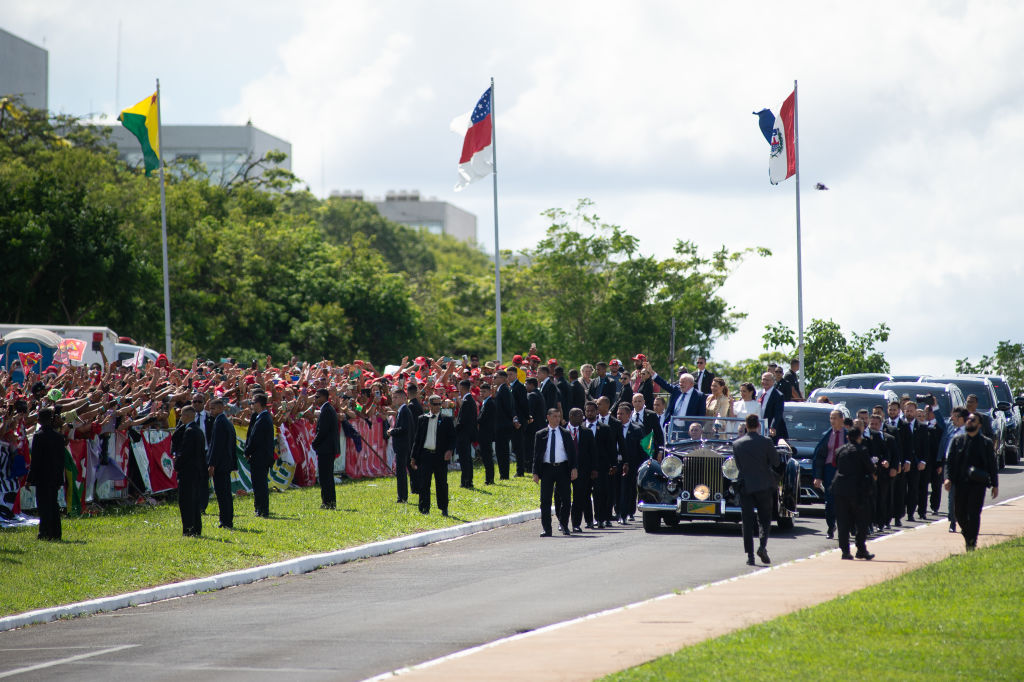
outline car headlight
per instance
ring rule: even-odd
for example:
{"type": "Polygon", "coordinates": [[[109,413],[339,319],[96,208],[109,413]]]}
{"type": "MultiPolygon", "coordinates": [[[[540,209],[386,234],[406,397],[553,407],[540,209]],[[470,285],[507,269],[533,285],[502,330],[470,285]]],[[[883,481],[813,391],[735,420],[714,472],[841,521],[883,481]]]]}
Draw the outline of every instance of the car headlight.
{"type": "Polygon", "coordinates": [[[664,458],[661,463],[661,468],[664,475],[670,478],[676,478],[683,472],[683,464],[680,458],[670,455],[664,458]]]}
{"type": "Polygon", "coordinates": [[[693,493],[694,497],[698,500],[702,501],[707,500],[710,496],[710,490],[708,486],[704,484],[699,484],[694,488],[693,493]]]}
{"type": "Polygon", "coordinates": [[[721,467],[722,472],[725,477],[732,481],[737,481],[739,474],[739,470],[734,457],[728,457],[723,463],[721,467]]]}

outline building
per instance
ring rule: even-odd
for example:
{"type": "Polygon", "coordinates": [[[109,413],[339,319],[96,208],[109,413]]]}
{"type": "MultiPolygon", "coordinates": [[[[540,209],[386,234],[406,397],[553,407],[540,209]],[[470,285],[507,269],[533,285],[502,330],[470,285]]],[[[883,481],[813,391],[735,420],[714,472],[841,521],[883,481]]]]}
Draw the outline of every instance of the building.
{"type": "MultiPolygon", "coordinates": [[[[291,171],[291,143],[256,128],[251,122],[243,126],[179,125],[161,125],[161,155],[165,163],[169,164],[176,159],[186,158],[198,160],[208,170],[211,183],[222,184],[231,180],[248,160],[261,158],[266,152],[276,150],[283,152],[287,155],[280,167],[291,171]]],[[[121,125],[114,125],[111,132],[111,142],[118,148],[118,156],[130,164],[141,164],[142,154],[137,138],[121,125]]]]}
{"type": "Polygon", "coordinates": [[[26,106],[39,109],[48,109],[48,51],[24,40],[0,28],[0,98],[7,95],[20,96],[26,106]]]}
{"type": "MultiPolygon", "coordinates": [[[[432,197],[424,199],[417,190],[388,191],[383,199],[373,198],[367,200],[375,205],[382,216],[395,222],[437,234],[447,234],[472,244],[477,243],[477,220],[475,215],[444,201],[432,197]]],[[[365,200],[363,192],[358,190],[354,192],[347,190],[343,192],[332,191],[330,195],[348,199],[365,200]]]]}

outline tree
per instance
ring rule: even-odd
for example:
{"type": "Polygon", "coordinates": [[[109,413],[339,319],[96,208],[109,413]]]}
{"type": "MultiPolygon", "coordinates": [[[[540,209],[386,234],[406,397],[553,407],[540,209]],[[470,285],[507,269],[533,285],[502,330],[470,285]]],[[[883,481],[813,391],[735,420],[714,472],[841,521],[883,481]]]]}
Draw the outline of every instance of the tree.
{"type": "Polygon", "coordinates": [[[750,254],[769,255],[766,249],[748,249],[732,253],[724,247],[705,257],[692,242],[678,240],[669,258],[640,255],[638,239],[619,226],[605,223],[596,215],[587,212],[593,203],[583,198],[572,213],[556,208],[542,213],[553,222],[543,240],[503,270],[503,316],[509,348],[525,349],[534,341],[543,349],[557,349],[559,360],[566,364],[643,352],[658,366],[667,367],[672,317],[677,320],[676,345],[683,357],[706,353],[717,338],[732,333],[745,314],[730,306],[718,293],[732,271],[750,254]]]}
{"type": "Polygon", "coordinates": [[[1008,340],[998,342],[995,352],[992,356],[984,355],[976,363],[972,363],[966,358],[956,360],[955,368],[958,373],[971,373],[1000,375],[1006,378],[1013,390],[1020,391],[1024,385],[1024,343],[1012,343],[1008,340]]]}
{"type": "MultiPolygon", "coordinates": [[[[826,385],[835,376],[853,373],[889,372],[889,365],[882,352],[876,349],[876,345],[887,341],[890,331],[886,323],[880,323],[863,334],[852,332],[849,340],[844,336],[839,324],[831,320],[814,319],[804,334],[804,365],[802,371],[807,391],[826,385]]],[[[795,332],[779,322],[774,325],[769,324],[763,337],[765,350],[787,348],[788,357],[798,357],[795,332]]]]}

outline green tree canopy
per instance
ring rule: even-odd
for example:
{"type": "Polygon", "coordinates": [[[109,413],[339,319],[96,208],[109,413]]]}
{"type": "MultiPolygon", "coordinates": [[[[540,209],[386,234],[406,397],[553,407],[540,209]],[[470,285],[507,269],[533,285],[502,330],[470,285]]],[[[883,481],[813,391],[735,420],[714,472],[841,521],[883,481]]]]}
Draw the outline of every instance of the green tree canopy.
{"type": "MultiPolygon", "coordinates": [[[[831,320],[814,319],[804,333],[804,366],[802,372],[808,393],[815,388],[822,387],[838,375],[856,373],[888,373],[890,364],[875,346],[888,340],[890,331],[886,323],[880,323],[863,334],[852,332],[849,339],[843,334],[839,324],[831,320]]],[[[794,331],[779,322],[774,325],[767,325],[763,337],[765,350],[784,349],[789,357],[797,357],[798,353],[796,337],[794,331]]]]}
{"type": "Polygon", "coordinates": [[[956,371],[962,373],[972,373],[1000,375],[1005,377],[1014,391],[1020,392],[1024,386],[1024,343],[1013,343],[1008,340],[998,342],[997,347],[993,355],[984,355],[976,362],[972,363],[966,358],[956,360],[956,371]]]}

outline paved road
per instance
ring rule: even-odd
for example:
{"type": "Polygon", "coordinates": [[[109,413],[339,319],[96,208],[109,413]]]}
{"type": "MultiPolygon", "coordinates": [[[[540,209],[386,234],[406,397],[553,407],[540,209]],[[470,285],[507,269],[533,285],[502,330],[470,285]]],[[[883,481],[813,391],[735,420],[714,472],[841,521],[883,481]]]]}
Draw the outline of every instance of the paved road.
{"type": "MultiPolygon", "coordinates": [[[[213,673],[220,679],[360,679],[545,625],[740,574],[746,571],[738,526],[730,524],[690,524],[656,535],[645,535],[638,523],[571,537],[538,538],[539,522],[528,523],[361,562],[116,612],[0,633],[0,675],[28,668],[18,679],[50,679],[63,674],[83,680],[138,680],[187,679],[213,673]]],[[[802,515],[792,533],[772,535],[768,549],[776,564],[836,546],[824,537],[824,519],[819,509],[802,515]]],[[[1024,470],[1010,466],[1002,477],[1001,498],[1024,494],[1024,470]]]]}

